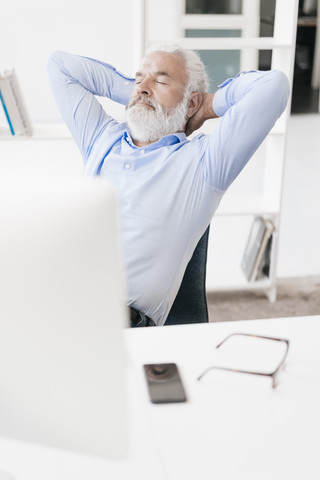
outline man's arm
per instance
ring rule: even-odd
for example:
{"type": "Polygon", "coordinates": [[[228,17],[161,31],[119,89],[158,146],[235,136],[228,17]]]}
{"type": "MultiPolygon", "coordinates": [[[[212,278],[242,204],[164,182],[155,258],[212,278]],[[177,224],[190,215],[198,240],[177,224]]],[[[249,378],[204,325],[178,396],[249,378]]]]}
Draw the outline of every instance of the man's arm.
{"type": "MultiPolygon", "coordinates": [[[[253,71],[240,74],[233,79],[226,80],[214,95],[205,94],[203,103],[202,114],[204,119],[217,117],[222,117],[217,128],[200,143],[202,150],[201,154],[205,157],[206,179],[210,186],[224,192],[237,176],[257,149],[271,129],[278,118],[285,109],[289,95],[289,83],[287,78],[282,72],[274,70],[265,72],[253,71]]],[[[194,120],[200,125],[202,121],[200,109],[194,120]]]]}
{"type": "Polygon", "coordinates": [[[108,128],[117,123],[112,117],[107,114],[94,95],[103,96],[122,104],[127,104],[129,100],[134,83],[134,79],[129,78],[121,74],[111,65],[92,59],[57,51],[51,54],[48,63],[48,70],[50,81],[57,104],[62,116],[78,145],[85,160],[90,152],[94,141],[99,135],[103,129],[108,128]]]}

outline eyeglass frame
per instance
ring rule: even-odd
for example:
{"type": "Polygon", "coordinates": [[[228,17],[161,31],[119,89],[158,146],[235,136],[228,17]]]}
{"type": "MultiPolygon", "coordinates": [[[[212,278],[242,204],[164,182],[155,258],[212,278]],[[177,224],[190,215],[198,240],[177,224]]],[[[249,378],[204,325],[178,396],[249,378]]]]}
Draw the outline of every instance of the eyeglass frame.
{"type": "Polygon", "coordinates": [[[282,342],[286,343],[286,349],[283,357],[281,361],[274,371],[270,372],[261,372],[245,370],[236,369],[227,367],[215,366],[208,367],[197,379],[199,381],[203,378],[205,374],[211,370],[216,369],[240,373],[249,374],[260,376],[266,376],[271,377],[272,381],[272,388],[275,388],[277,385],[276,378],[278,373],[283,366],[287,357],[288,352],[290,343],[288,339],[276,337],[272,337],[253,334],[245,333],[233,333],[229,335],[216,346],[217,349],[222,345],[231,337],[239,335],[240,336],[245,336],[263,339],[282,342]]]}

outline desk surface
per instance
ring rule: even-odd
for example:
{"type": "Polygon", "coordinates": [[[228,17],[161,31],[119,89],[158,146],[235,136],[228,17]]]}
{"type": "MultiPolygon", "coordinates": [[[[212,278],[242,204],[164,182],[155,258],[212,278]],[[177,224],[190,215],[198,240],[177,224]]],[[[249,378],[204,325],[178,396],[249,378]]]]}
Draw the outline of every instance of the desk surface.
{"type": "Polygon", "coordinates": [[[319,403],[320,399],[320,316],[150,328],[125,331],[125,339],[132,362],[129,371],[129,393],[131,408],[131,448],[130,459],[122,464],[0,438],[0,469],[10,471],[15,480],[63,480],[136,479],[181,479],[198,478],[202,480],[217,478],[223,480],[236,478],[249,480],[320,479],[319,439],[320,425],[319,403]],[[237,362],[233,367],[251,367],[270,370],[282,355],[273,345],[250,343],[247,338],[242,346],[229,344],[223,351],[214,348],[227,334],[242,332],[289,338],[290,347],[285,370],[281,376],[278,387],[272,390],[269,378],[218,371],[212,371],[198,383],[197,376],[209,366],[237,362]],[[188,402],[184,404],[153,405],[149,400],[142,368],[143,363],[177,362],[188,396],[188,402]]]}
{"type": "MultiPolygon", "coordinates": [[[[174,361],[178,364],[189,398],[189,403],[177,405],[147,405],[153,430],[156,434],[157,445],[171,472],[168,478],[231,479],[261,480],[320,478],[319,436],[320,426],[320,316],[308,317],[220,323],[179,327],[165,327],[159,330],[145,329],[141,332],[129,331],[126,336],[133,361],[141,382],[144,397],[148,398],[141,366],[147,361],[151,363],[174,361]],[[225,344],[224,351],[214,348],[227,334],[242,332],[289,338],[290,344],[285,370],[281,375],[277,388],[272,390],[270,378],[219,371],[211,371],[198,383],[197,378],[208,366],[225,364],[231,355],[230,367],[235,359],[233,346],[225,344]]],[[[271,363],[280,360],[282,353],[274,350],[273,345],[259,345],[259,350],[249,351],[256,342],[250,343],[250,339],[245,339],[245,354],[241,361],[243,367],[270,371],[271,363]]]]}

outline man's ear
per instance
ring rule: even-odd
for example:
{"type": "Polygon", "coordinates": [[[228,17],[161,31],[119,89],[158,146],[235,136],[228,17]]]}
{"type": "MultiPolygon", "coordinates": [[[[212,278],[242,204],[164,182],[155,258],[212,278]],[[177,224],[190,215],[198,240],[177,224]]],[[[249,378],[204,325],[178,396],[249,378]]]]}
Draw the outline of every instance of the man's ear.
{"type": "Polygon", "coordinates": [[[199,92],[192,92],[189,98],[188,105],[187,117],[190,118],[197,113],[202,103],[202,94],[199,92]]]}

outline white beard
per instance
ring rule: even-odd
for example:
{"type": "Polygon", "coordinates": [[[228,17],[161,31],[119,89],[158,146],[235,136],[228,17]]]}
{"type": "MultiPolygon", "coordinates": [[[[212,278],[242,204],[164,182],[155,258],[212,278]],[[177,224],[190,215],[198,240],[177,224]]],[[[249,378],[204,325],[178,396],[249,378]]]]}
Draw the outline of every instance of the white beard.
{"type": "Polygon", "coordinates": [[[126,119],[129,130],[133,139],[143,143],[154,142],[167,135],[174,133],[184,131],[187,118],[188,104],[188,97],[190,96],[185,94],[181,102],[175,107],[163,107],[159,102],[154,99],[149,98],[144,95],[137,95],[129,102],[126,108],[126,119]],[[148,107],[141,103],[136,103],[141,101],[154,108],[148,107]]]}

